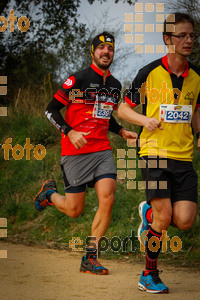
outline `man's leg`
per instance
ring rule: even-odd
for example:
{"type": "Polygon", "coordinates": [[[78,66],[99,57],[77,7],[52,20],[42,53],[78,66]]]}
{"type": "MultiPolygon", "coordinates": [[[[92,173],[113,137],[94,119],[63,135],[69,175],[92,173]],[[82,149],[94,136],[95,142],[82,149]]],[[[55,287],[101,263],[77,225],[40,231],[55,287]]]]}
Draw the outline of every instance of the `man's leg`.
{"type": "Polygon", "coordinates": [[[171,221],[172,209],[171,201],[170,198],[163,198],[159,199],[155,198],[151,200],[152,209],[153,213],[153,221],[151,225],[147,234],[146,251],[146,265],[145,274],[146,276],[149,272],[157,270],[157,261],[161,248],[161,244],[160,239],[162,235],[162,231],[167,229],[171,221]],[[160,246],[157,251],[151,251],[149,242],[151,238],[156,238],[159,240],[159,244],[160,246]]]}
{"type": "Polygon", "coordinates": [[[93,221],[91,235],[95,238],[94,242],[92,239],[88,247],[86,255],[83,257],[80,270],[81,272],[99,275],[108,275],[108,270],[101,265],[97,260],[98,243],[105,234],[110,224],[112,213],[112,209],[114,202],[114,195],[116,187],[116,181],[111,178],[104,178],[96,181],[95,187],[99,202],[99,206],[93,221]]]}
{"type": "Polygon", "coordinates": [[[156,198],[151,199],[151,203],[153,214],[153,221],[151,226],[147,234],[146,249],[146,267],[144,272],[142,273],[139,284],[138,286],[140,290],[144,290],[148,292],[155,293],[168,293],[168,289],[162,282],[159,277],[159,274],[157,268],[157,261],[161,248],[161,243],[160,239],[162,235],[162,230],[167,230],[168,227],[171,221],[172,211],[172,207],[170,198],[162,198],[160,199],[156,198]],[[157,250],[155,250],[158,244],[157,250]]]}
{"type": "Polygon", "coordinates": [[[151,199],[151,203],[153,216],[153,220],[151,226],[155,231],[163,233],[162,232],[162,230],[167,230],[168,226],[170,225],[172,213],[172,208],[171,199],[169,198],[163,198],[159,199],[157,198],[153,198],[155,199],[151,199]]]}
{"type": "Polygon", "coordinates": [[[85,190],[84,192],[76,193],[65,193],[65,196],[63,196],[57,193],[52,194],[51,199],[51,201],[59,211],[65,214],[70,217],[75,218],[79,216],[82,212],[84,208],[85,196],[85,190]]]}
{"type": "Polygon", "coordinates": [[[181,230],[186,230],[190,228],[193,224],[196,216],[197,210],[197,203],[190,201],[184,200],[186,201],[178,201],[173,203],[173,221],[176,226],[181,230]]]}
{"type": "MultiPolygon", "coordinates": [[[[174,202],[173,207],[173,213],[172,218],[170,224],[171,226],[179,228],[181,230],[185,230],[189,229],[193,225],[196,215],[197,209],[197,205],[196,203],[191,201],[183,200],[184,201],[180,201],[174,202]]],[[[151,223],[152,223],[153,219],[152,206],[148,205],[146,201],[144,201],[140,203],[139,208],[139,214],[141,218],[141,223],[138,229],[138,238],[140,238],[144,230],[148,230],[151,223]]]]}
{"type": "Polygon", "coordinates": [[[71,187],[65,191],[69,191],[63,196],[57,193],[56,182],[53,180],[48,180],[43,184],[42,188],[39,193],[35,196],[34,201],[35,207],[38,211],[42,211],[44,209],[49,205],[50,206],[55,205],[58,210],[70,217],[76,218],[77,217],[81,214],[84,208],[85,196],[85,185],[83,185],[76,187],[71,187]]]}
{"type": "Polygon", "coordinates": [[[92,236],[95,236],[98,240],[103,236],[104,236],[110,224],[111,220],[112,213],[112,209],[114,202],[114,196],[116,188],[116,182],[114,179],[110,178],[104,178],[96,182],[95,187],[99,202],[99,206],[93,221],[92,226],[92,236]]]}

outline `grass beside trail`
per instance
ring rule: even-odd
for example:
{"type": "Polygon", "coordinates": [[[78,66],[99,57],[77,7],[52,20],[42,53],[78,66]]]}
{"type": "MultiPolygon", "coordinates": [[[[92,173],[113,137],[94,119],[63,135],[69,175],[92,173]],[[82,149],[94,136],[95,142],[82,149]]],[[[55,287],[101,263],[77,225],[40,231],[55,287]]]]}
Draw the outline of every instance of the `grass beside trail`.
{"type": "MultiPolygon", "coordinates": [[[[14,159],[11,150],[9,150],[9,160],[4,159],[4,153],[2,147],[0,150],[0,163],[1,167],[0,172],[0,218],[7,218],[8,222],[8,236],[5,241],[10,240],[14,242],[22,242],[28,244],[38,244],[49,247],[55,247],[69,250],[69,242],[74,237],[78,237],[85,242],[85,238],[91,234],[91,224],[98,207],[98,200],[94,189],[88,189],[86,195],[85,209],[81,216],[76,219],[69,218],[55,209],[55,207],[49,207],[41,213],[36,212],[33,206],[33,199],[35,195],[41,188],[43,182],[51,177],[56,180],[59,193],[64,194],[63,181],[60,169],[60,133],[54,128],[40,111],[35,111],[31,114],[27,114],[26,109],[19,110],[9,107],[8,110],[9,114],[7,118],[1,118],[0,139],[0,143],[3,145],[8,138],[12,138],[12,147],[18,144],[24,147],[27,138],[30,138],[30,142],[34,147],[39,144],[43,145],[46,149],[46,155],[44,159],[38,160],[34,157],[34,153],[31,149],[30,156],[30,160],[26,160],[26,151],[23,158],[19,160],[14,159]]],[[[136,238],[134,245],[132,242],[133,253],[131,250],[131,243],[129,239],[127,248],[123,251],[123,242],[125,238],[137,233],[137,229],[140,221],[138,213],[138,206],[141,201],[145,200],[145,194],[143,190],[137,190],[127,189],[127,179],[117,181],[117,188],[115,196],[115,201],[111,223],[107,233],[108,251],[104,252],[103,256],[109,258],[130,259],[128,260],[144,259],[144,254],[140,252],[140,245],[136,238]],[[112,242],[115,249],[119,248],[118,252],[111,249],[112,242]]],[[[170,249],[170,242],[167,243],[168,247],[168,251],[160,255],[163,261],[175,264],[195,267],[200,265],[200,237],[199,232],[200,228],[199,211],[194,225],[190,230],[183,232],[171,227],[169,229],[168,234],[170,238],[177,236],[182,240],[182,248],[177,254],[170,249]]],[[[113,134],[109,134],[115,160],[117,160],[116,154],[118,149],[128,149],[126,143],[118,136],[113,134]]],[[[194,158],[194,166],[200,178],[200,153],[195,149],[194,158]]],[[[136,169],[137,179],[141,179],[140,171],[136,169]]],[[[105,240],[101,247],[106,247],[105,240]]],[[[130,128],[137,130],[132,126],[126,124],[130,128]]],[[[76,247],[84,247],[85,245],[76,247]]]]}

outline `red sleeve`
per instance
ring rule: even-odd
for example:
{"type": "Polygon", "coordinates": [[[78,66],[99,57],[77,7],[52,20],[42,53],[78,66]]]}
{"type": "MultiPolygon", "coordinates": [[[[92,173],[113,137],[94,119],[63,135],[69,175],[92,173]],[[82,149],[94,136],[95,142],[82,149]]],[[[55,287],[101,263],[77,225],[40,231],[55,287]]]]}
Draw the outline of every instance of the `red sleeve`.
{"type": "Polygon", "coordinates": [[[125,103],[126,102],[127,103],[132,107],[136,107],[137,105],[137,104],[132,102],[126,95],[124,98],[125,103]]]}
{"type": "Polygon", "coordinates": [[[195,110],[199,108],[200,108],[200,94],[199,94],[196,105],[195,110]]]}
{"type": "Polygon", "coordinates": [[[70,103],[69,97],[70,96],[66,93],[61,89],[60,89],[55,93],[54,98],[66,106],[70,103]]]}
{"type": "Polygon", "coordinates": [[[55,93],[54,98],[66,106],[71,102],[69,95],[72,90],[73,89],[75,88],[77,81],[75,77],[73,75],[66,79],[66,80],[63,84],[61,88],[55,93]]]}

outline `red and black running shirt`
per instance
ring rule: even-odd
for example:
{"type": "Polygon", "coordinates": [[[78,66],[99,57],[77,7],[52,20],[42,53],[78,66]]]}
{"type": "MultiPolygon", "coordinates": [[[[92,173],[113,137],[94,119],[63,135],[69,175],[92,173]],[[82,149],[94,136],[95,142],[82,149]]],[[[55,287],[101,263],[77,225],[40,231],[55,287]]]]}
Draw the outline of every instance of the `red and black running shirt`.
{"type": "Polygon", "coordinates": [[[55,99],[66,106],[65,120],[74,130],[84,132],[90,132],[89,136],[84,136],[87,140],[87,144],[83,147],[77,150],[70,141],[67,135],[62,133],[61,146],[61,155],[75,155],[100,151],[111,149],[109,140],[107,136],[107,133],[109,125],[109,110],[116,109],[120,97],[121,87],[121,83],[111,75],[110,70],[106,79],[105,84],[103,84],[103,73],[95,65],[91,64],[91,66],[74,74],[68,78],[54,96],[55,99]],[[95,113],[96,109],[100,109],[101,116],[95,113]]]}

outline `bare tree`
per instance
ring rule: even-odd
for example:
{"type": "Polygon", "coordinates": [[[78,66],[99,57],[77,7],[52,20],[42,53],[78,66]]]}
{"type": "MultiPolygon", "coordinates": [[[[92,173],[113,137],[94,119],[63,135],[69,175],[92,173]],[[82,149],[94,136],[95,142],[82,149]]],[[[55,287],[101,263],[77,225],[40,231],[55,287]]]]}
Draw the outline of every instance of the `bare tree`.
{"type": "MultiPolygon", "coordinates": [[[[101,16],[97,16],[95,22],[90,22],[90,20],[87,20],[88,26],[87,24],[88,30],[86,31],[84,43],[83,43],[76,47],[76,52],[71,49],[70,54],[70,62],[66,60],[65,64],[65,55],[69,55],[69,49],[64,55],[64,51],[62,54],[63,59],[63,63],[62,68],[64,72],[60,72],[60,74],[65,74],[65,76],[74,73],[74,72],[87,67],[91,62],[91,42],[94,37],[101,32],[107,31],[113,34],[115,38],[115,50],[114,59],[110,69],[113,74],[117,73],[121,75],[119,79],[123,84],[128,78],[132,78],[136,70],[134,66],[131,70],[128,67],[127,59],[134,54],[133,46],[130,50],[130,46],[124,43],[124,37],[123,24],[119,23],[116,18],[111,18],[109,10],[104,12],[103,12],[101,16]],[[129,70],[129,72],[126,71],[129,70]]],[[[77,45],[79,37],[77,36],[74,41],[77,45]]]]}

